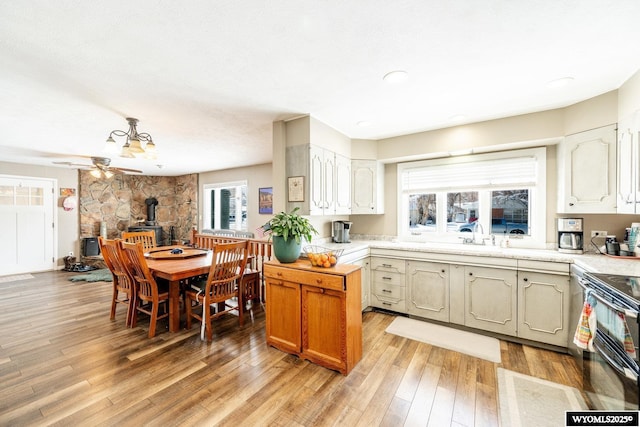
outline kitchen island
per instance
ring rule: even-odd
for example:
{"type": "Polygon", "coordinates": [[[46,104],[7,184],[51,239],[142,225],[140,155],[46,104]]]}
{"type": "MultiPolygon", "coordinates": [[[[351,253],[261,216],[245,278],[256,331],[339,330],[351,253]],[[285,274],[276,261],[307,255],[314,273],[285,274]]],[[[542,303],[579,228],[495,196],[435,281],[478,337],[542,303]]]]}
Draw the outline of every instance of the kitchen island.
{"type": "Polygon", "coordinates": [[[273,260],[265,263],[264,270],[266,285],[266,336],[267,344],[325,367],[339,371],[346,376],[362,357],[362,348],[361,283],[360,266],[342,264],[329,268],[312,267],[308,261],[302,260],[286,264],[273,260]]]}

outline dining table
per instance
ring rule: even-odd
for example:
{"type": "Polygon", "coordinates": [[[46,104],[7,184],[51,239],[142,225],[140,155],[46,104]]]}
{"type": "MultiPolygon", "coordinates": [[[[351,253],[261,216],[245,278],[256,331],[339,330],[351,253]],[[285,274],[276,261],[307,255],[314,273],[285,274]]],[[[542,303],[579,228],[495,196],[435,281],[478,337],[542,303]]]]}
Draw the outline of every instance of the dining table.
{"type": "Polygon", "coordinates": [[[148,266],[154,277],[167,280],[169,284],[169,332],[178,332],[180,329],[180,292],[181,282],[190,278],[208,274],[212,263],[212,256],[213,252],[210,250],[198,249],[180,246],[165,246],[156,248],[145,254],[148,266]],[[175,249],[179,249],[183,252],[175,251],[178,253],[172,253],[175,249]]]}

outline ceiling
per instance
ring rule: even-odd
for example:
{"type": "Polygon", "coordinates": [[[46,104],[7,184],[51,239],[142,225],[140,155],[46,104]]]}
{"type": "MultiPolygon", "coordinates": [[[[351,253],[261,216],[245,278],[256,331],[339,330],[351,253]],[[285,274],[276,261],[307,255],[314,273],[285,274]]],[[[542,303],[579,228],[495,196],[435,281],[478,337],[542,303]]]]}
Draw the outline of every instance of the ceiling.
{"type": "Polygon", "coordinates": [[[640,2],[636,0],[485,0],[396,0],[265,0],[221,1],[111,0],[107,2],[24,0],[0,2],[0,160],[59,167],[53,161],[83,162],[82,156],[104,156],[104,142],[113,129],[128,130],[126,117],[139,118],[138,131],[151,133],[159,153],[158,160],[112,158],[112,166],[139,169],[151,175],[175,175],[267,163],[271,161],[272,122],[308,114],[351,138],[378,139],[467,123],[562,107],[614,90],[640,69],[640,2]],[[394,70],[406,70],[409,79],[394,85],[383,81],[384,74],[394,70]],[[572,76],[571,84],[558,88],[548,87],[549,81],[572,76]]]}

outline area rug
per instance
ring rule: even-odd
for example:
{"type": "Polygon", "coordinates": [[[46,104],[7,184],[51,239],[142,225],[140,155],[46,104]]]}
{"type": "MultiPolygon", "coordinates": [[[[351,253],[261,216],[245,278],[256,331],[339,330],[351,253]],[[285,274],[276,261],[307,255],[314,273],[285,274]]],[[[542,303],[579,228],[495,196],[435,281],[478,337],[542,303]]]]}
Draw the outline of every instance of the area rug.
{"type": "Polygon", "coordinates": [[[498,387],[500,422],[502,426],[521,427],[553,427],[565,425],[565,411],[570,410],[574,411],[587,410],[587,406],[579,391],[574,388],[500,368],[498,368],[498,387]]]}
{"type": "Polygon", "coordinates": [[[109,269],[99,269],[83,274],[71,276],[68,280],[76,282],[77,281],[82,281],[93,282],[104,281],[111,282],[113,279],[112,275],[109,269]]]}
{"type": "Polygon", "coordinates": [[[34,276],[30,274],[20,274],[18,275],[17,275],[0,276],[0,283],[12,282],[14,281],[25,280],[34,278],[34,276]]]}
{"type": "Polygon", "coordinates": [[[439,347],[444,348],[497,363],[501,363],[500,344],[498,339],[426,322],[399,316],[387,327],[386,332],[439,347]]]}

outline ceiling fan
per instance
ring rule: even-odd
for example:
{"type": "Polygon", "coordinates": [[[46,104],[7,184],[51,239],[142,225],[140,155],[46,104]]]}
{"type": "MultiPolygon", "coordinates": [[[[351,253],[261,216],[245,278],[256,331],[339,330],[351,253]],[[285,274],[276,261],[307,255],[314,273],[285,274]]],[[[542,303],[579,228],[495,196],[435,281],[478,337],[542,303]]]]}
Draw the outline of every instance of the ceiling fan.
{"type": "Polygon", "coordinates": [[[114,174],[135,173],[143,173],[139,170],[126,168],[114,167],[110,166],[111,159],[104,157],[91,157],[92,165],[67,162],[52,162],[55,164],[60,164],[79,167],[81,169],[86,169],[90,170],[90,174],[96,178],[111,178],[114,174]]]}

